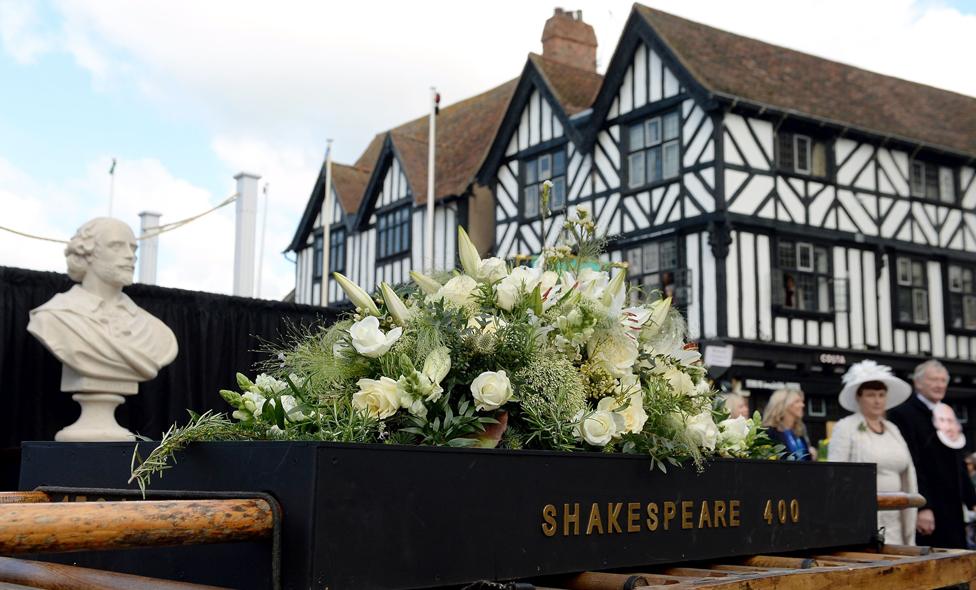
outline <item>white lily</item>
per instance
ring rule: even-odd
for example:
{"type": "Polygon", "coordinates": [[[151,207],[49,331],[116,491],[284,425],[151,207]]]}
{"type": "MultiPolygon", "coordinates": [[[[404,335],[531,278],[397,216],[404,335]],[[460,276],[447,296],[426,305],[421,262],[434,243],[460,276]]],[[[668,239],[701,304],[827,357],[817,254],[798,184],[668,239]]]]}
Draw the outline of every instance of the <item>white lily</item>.
{"type": "Polygon", "coordinates": [[[395,323],[400,326],[405,326],[410,316],[411,312],[388,283],[382,282],[380,287],[381,293],[389,311],[395,323]]]}
{"type": "Polygon", "coordinates": [[[414,271],[410,271],[410,277],[426,295],[435,295],[440,289],[442,285],[436,280],[419,272],[414,271]]]}
{"type": "Polygon", "coordinates": [[[479,274],[479,270],[481,263],[481,259],[480,255],[464,229],[458,225],[458,249],[460,261],[465,273],[472,277],[477,278],[479,274]]]}
{"type": "Polygon", "coordinates": [[[379,311],[375,303],[367,292],[342,274],[334,271],[333,275],[336,281],[346,294],[352,304],[356,307],[371,315],[377,316],[380,315],[379,311]]]}

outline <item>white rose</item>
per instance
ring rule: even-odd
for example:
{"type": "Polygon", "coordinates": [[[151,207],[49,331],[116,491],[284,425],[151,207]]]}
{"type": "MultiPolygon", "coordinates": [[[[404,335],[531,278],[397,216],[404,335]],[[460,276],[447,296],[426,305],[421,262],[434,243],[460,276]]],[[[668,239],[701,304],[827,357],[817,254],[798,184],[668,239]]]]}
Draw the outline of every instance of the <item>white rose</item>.
{"type": "Polygon", "coordinates": [[[492,283],[504,279],[508,274],[507,265],[503,259],[496,257],[492,257],[480,261],[478,268],[478,277],[480,280],[492,283]]]}
{"type": "Polygon", "coordinates": [[[718,426],[720,431],[718,440],[721,447],[732,450],[744,450],[745,446],[745,440],[748,435],[751,421],[742,416],[738,416],[740,417],[727,419],[720,422],[718,426]]]}
{"type": "Polygon", "coordinates": [[[587,345],[587,349],[590,359],[596,363],[616,378],[624,377],[632,373],[633,368],[636,363],[639,353],[637,342],[626,334],[606,334],[592,338],[587,345]]]}
{"type": "Polygon", "coordinates": [[[496,303],[498,307],[507,311],[511,311],[514,307],[520,295],[531,292],[538,283],[542,273],[538,270],[523,266],[518,266],[513,268],[510,274],[499,282],[496,288],[496,303]]]}
{"type": "Polygon", "coordinates": [[[698,446],[709,451],[714,451],[717,441],[719,432],[717,427],[714,422],[710,411],[706,411],[694,416],[688,418],[686,422],[686,429],[687,433],[698,446]]]}
{"type": "Polygon", "coordinates": [[[381,377],[380,380],[375,380],[363,378],[356,383],[361,390],[353,394],[352,401],[353,407],[366,413],[373,418],[384,419],[393,415],[401,405],[397,382],[387,377],[381,377]]]}
{"type": "Polygon", "coordinates": [[[504,371],[484,371],[469,386],[476,403],[476,408],[480,411],[487,411],[494,410],[502,406],[511,398],[513,393],[510,381],[504,371]]]}
{"type": "Polygon", "coordinates": [[[474,293],[477,288],[477,283],[474,278],[466,275],[460,275],[450,279],[445,285],[444,284],[432,298],[438,300],[444,299],[449,303],[457,307],[473,307],[475,304],[474,297],[474,293]]]}
{"type": "Polygon", "coordinates": [[[385,354],[402,334],[402,327],[397,327],[384,334],[379,328],[379,320],[374,316],[368,316],[352,325],[349,330],[353,346],[359,354],[371,358],[376,358],[385,354]]]}
{"type": "Polygon", "coordinates": [[[629,396],[625,407],[621,408],[621,404],[618,404],[615,398],[609,397],[603,399],[598,403],[597,410],[608,410],[621,417],[623,422],[617,433],[618,436],[627,433],[631,433],[636,434],[641,432],[648,418],[643,406],[643,392],[639,390],[629,396]]]}
{"type": "Polygon", "coordinates": [[[696,393],[697,389],[691,377],[687,373],[676,368],[670,367],[664,371],[663,375],[671,388],[674,392],[690,396],[696,393]]]}
{"type": "Polygon", "coordinates": [[[594,446],[604,446],[611,441],[618,431],[618,427],[622,425],[622,417],[618,416],[606,409],[598,409],[584,418],[582,412],[578,413],[575,420],[579,421],[574,430],[577,437],[594,446]]]}

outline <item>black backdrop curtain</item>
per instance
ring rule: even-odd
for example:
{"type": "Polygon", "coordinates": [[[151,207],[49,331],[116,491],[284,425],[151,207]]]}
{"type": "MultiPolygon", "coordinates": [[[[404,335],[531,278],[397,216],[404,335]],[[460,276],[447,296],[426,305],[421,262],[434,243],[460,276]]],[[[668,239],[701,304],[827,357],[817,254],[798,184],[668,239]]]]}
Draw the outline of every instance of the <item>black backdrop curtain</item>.
{"type": "MultiPolygon", "coordinates": [[[[174,422],[186,422],[188,409],[200,412],[213,408],[223,412],[227,407],[217,393],[221,388],[236,389],[235,372],[240,371],[253,377],[253,366],[267,356],[259,350],[264,342],[283,342],[292,326],[308,326],[333,322],[337,312],[325,308],[136,284],[124,290],[137,304],[167,324],[175,333],[179,346],[179,354],[172,364],[162,369],[156,379],[140,384],[138,396],[129,396],[116,413],[119,423],[133,432],[157,439],[174,422]]],[[[8,449],[8,454],[24,440],[52,440],[55,432],[77,419],[79,407],[67,394],[60,392],[61,364],[26,329],[30,311],[73,284],[65,274],[0,267],[0,446],[8,449]]]]}

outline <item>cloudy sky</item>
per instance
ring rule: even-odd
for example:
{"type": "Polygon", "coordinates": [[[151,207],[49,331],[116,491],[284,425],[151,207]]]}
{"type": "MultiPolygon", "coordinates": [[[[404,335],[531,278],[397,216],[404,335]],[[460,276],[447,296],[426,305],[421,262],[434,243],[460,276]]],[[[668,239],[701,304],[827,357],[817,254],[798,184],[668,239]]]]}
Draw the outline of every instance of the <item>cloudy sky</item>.
{"type": "MultiPolygon", "coordinates": [[[[517,76],[529,51],[541,52],[541,28],[556,4],[531,0],[463,1],[313,2],[65,0],[61,1],[0,0],[0,225],[65,240],[85,219],[109,213],[109,162],[117,157],[114,214],[137,228],[139,210],[162,211],[163,222],[181,219],[209,208],[235,191],[233,177],[240,169],[260,174],[269,194],[261,296],[280,298],[293,288],[294,267],[281,253],[293,234],[321,163],[327,138],[334,138],[337,161],[352,162],[377,132],[425,113],[430,85],[439,86],[445,105],[517,76]]],[[[976,0],[826,0],[814,3],[779,0],[648,0],[649,5],[711,25],[858,66],[975,96],[976,0]]],[[[222,292],[232,290],[233,211],[230,207],[160,238],[159,285],[222,292]]],[[[601,72],[608,62],[632,4],[626,1],[585,0],[562,6],[581,10],[597,31],[601,72]]],[[[0,233],[0,265],[63,271],[62,247],[0,233]]]]}

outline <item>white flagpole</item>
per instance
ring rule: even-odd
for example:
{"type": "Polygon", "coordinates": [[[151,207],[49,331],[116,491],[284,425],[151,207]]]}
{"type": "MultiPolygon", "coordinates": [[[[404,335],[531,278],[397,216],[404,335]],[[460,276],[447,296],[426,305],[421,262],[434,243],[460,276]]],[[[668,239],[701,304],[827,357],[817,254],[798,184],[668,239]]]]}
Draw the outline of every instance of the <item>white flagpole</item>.
{"type": "Polygon", "coordinates": [[[116,160],[117,159],[113,158],[109,173],[110,175],[110,184],[109,207],[109,211],[108,216],[112,217],[113,213],[114,203],[114,182],[115,174],[116,160]]]}
{"type": "Polygon", "coordinates": [[[269,192],[269,184],[271,183],[266,182],[263,188],[264,200],[260,246],[258,252],[258,260],[256,286],[255,291],[258,298],[261,298],[262,275],[267,219],[269,192]]]}
{"type": "Polygon", "coordinates": [[[429,119],[428,170],[427,187],[427,203],[425,225],[425,266],[424,271],[434,270],[434,236],[435,192],[435,160],[436,138],[436,116],[438,108],[439,96],[435,87],[431,87],[431,107],[429,119]]]}
{"type": "Polygon", "coordinates": [[[333,210],[332,185],[332,157],[331,153],[332,139],[328,139],[327,144],[325,168],[325,195],[322,215],[323,223],[323,268],[322,279],[323,283],[320,289],[322,304],[328,304],[328,294],[330,254],[330,232],[333,221],[332,216],[333,210]]]}

